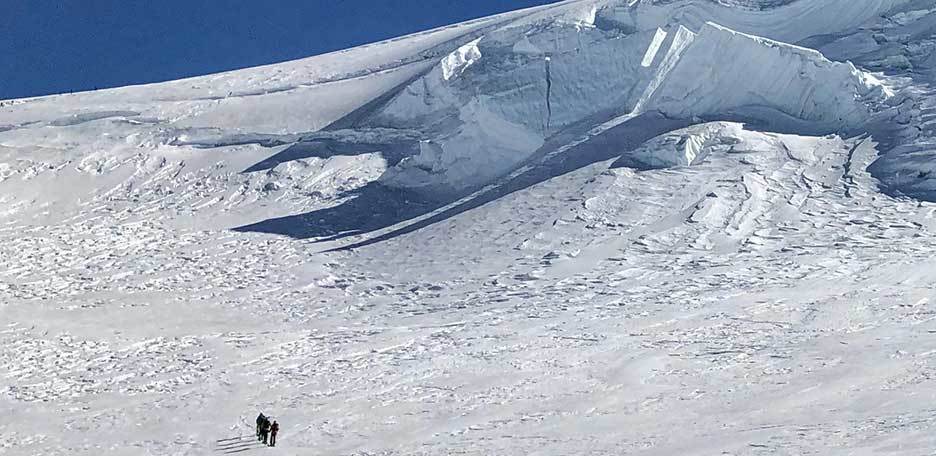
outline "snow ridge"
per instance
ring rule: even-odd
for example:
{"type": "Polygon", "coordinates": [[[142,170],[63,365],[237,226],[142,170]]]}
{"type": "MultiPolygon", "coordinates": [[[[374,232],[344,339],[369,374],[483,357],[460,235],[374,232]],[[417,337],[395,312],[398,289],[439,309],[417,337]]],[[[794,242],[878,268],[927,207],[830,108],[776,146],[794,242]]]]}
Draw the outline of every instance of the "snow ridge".
{"type": "Polygon", "coordinates": [[[755,120],[777,128],[823,133],[856,131],[869,119],[873,108],[891,95],[880,82],[848,63],[830,62],[817,51],[743,33],[707,21],[697,33],[679,24],[673,33],[660,28],[619,36],[600,30],[569,26],[560,21],[549,26],[511,27],[471,42],[443,59],[438,69],[414,83],[374,116],[378,127],[416,128],[428,124],[424,130],[435,147],[421,151],[431,155],[404,160],[382,180],[387,186],[427,190],[434,194],[460,193],[482,186],[526,161],[552,136],[597,116],[660,112],[672,118],[697,119],[755,120]],[[531,49],[551,49],[545,58],[546,78],[541,80],[540,57],[529,53],[531,49]],[[500,135],[490,135],[481,130],[495,126],[500,135]],[[655,57],[665,44],[667,50],[661,60],[655,57]],[[457,83],[449,79],[456,73],[463,75],[457,83]]]}

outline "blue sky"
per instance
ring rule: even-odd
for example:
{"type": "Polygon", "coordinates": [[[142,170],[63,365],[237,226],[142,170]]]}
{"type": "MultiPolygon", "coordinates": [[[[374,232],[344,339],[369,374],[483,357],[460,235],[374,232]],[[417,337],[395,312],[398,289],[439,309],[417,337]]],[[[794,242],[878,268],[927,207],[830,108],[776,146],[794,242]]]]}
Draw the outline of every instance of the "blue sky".
{"type": "Polygon", "coordinates": [[[554,0],[127,0],[0,0],[0,99],[76,91],[168,80],[301,58],[500,12],[547,3],[554,0]]]}

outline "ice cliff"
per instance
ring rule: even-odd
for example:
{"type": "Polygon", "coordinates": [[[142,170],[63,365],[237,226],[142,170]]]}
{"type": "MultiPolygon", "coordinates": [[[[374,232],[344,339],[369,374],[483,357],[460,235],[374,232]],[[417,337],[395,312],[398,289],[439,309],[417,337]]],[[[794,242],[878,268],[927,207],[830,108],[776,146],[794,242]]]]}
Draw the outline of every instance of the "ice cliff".
{"type": "MultiPolygon", "coordinates": [[[[649,2],[573,2],[564,15],[526,18],[483,33],[441,59],[432,69],[416,79],[368,117],[366,126],[420,130],[424,138],[418,152],[390,168],[380,180],[387,186],[457,194],[484,185],[543,152],[544,144],[557,135],[582,133],[610,119],[654,111],[672,118],[692,120],[740,120],[757,122],[773,129],[813,133],[856,132],[891,93],[878,79],[847,62],[831,62],[818,51],[734,30],[726,25],[692,20],[701,8],[715,9],[713,15],[749,27],[763,20],[763,11],[746,12],[692,0],[672,5],[649,2]]],[[[797,2],[780,8],[795,8],[797,14],[806,14],[817,2],[797,2]]],[[[839,19],[844,22],[861,21],[867,11],[839,19]]],[[[875,8],[888,7],[887,2],[876,2],[875,8]]]]}

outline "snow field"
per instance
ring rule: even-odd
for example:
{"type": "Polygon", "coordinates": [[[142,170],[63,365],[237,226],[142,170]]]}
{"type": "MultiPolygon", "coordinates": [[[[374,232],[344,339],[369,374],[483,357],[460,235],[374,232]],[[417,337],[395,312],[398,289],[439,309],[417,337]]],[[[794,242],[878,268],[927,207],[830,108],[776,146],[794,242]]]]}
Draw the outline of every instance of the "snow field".
{"type": "Polygon", "coordinates": [[[250,436],[257,411],[271,414],[283,425],[277,454],[830,454],[835,455],[926,454],[934,447],[932,402],[936,209],[932,201],[931,5],[918,1],[575,1],[488,18],[310,59],[162,84],[4,102],[0,108],[0,415],[0,453],[15,455],[259,453],[250,436]]]}

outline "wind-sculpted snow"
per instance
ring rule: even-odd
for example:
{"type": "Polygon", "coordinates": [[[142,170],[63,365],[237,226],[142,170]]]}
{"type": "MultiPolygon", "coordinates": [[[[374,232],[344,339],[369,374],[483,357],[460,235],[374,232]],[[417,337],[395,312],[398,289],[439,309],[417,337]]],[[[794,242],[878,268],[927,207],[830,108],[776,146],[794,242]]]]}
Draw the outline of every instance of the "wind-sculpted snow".
{"type": "Polygon", "coordinates": [[[637,454],[642,455],[927,454],[936,448],[932,395],[936,388],[936,260],[936,10],[929,0],[574,0],[469,22],[309,59],[161,84],[0,102],[0,453],[11,456],[260,454],[251,423],[258,412],[274,416],[282,426],[276,454],[637,454]]]}

